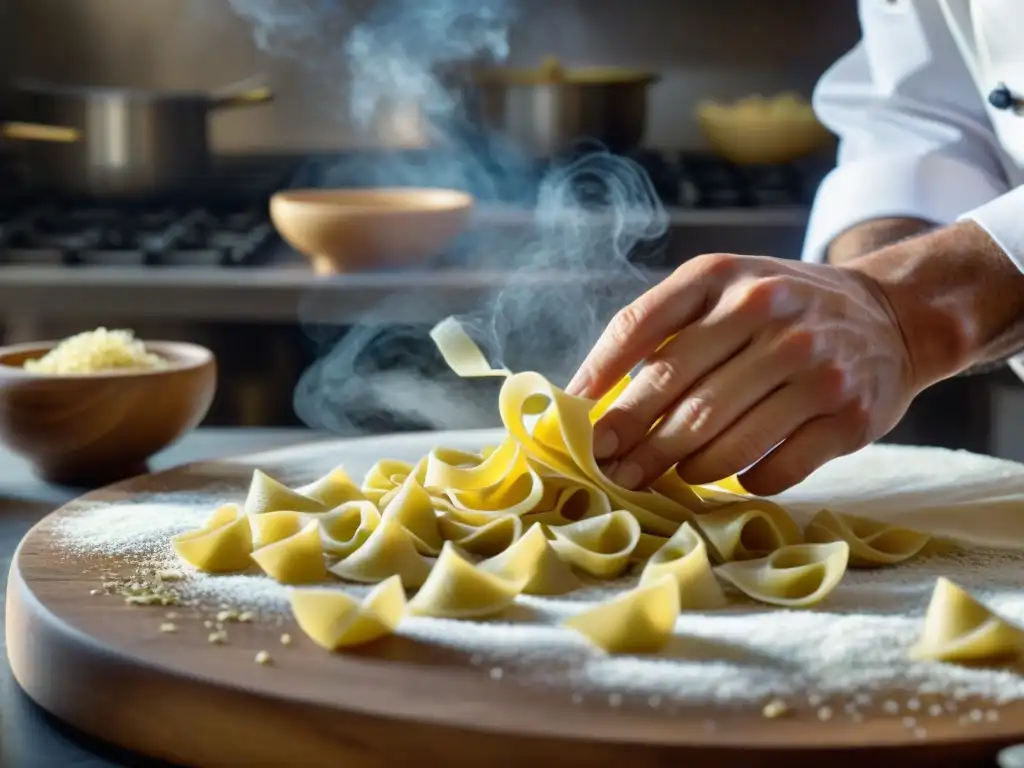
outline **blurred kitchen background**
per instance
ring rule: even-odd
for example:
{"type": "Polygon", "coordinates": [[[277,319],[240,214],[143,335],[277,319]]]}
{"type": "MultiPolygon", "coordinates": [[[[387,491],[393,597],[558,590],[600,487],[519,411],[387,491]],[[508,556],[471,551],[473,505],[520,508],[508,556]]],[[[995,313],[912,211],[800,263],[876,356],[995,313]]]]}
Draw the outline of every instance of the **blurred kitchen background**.
{"type": "MultiPolygon", "coordinates": [[[[431,324],[447,314],[486,307],[517,266],[495,244],[529,239],[538,180],[552,161],[515,154],[493,161],[504,169],[498,184],[475,157],[471,168],[424,134],[416,106],[399,99],[368,128],[351,120],[351,67],[342,55],[352,18],[381,7],[435,8],[434,0],[337,2],[346,12],[315,17],[333,4],[314,0],[0,0],[0,121],[77,123],[75,130],[99,130],[86,113],[52,111],[53,97],[33,98],[26,81],[54,84],[215,92],[235,82],[272,90],[272,101],[214,111],[209,122],[215,171],[189,189],[154,201],[73,188],[61,153],[84,150],[56,141],[0,140],[0,330],[6,343],[61,337],[101,325],[133,328],[143,338],[185,339],[209,345],[220,359],[220,388],[208,425],[295,425],[302,420],[342,432],[492,425],[496,421],[494,397],[462,397],[424,338],[431,324]],[[409,184],[463,187],[480,199],[470,232],[445,255],[418,267],[322,277],[276,235],[267,215],[269,195],[283,187],[409,184]],[[278,26],[253,25],[252,15],[276,14],[278,26]],[[300,403],[292,398],[303,373],[319,359],[321,365],[299,385],[300,403]],[[360,387],[352,382],[371,374],[381,383],[360,387]]],[[[723,0],[506,0],[517,5],[506,66],[537,67],[545,57],[557,57],[564,67],[627,67],[657,74],[648,91],[642,140],[623,151],[647,171],[667,215],[668,232],[642,254],[642,266],[653,280],[694,255],[709,251],[749,252],[797,258],[813,190],[832,162],[834,143],[792,163],[735,167],[711,150],[695,116],[697,102],[794,91],[808,98],[818,75],[857,40],[856,2],[723,0]]],[[[1024,460],[1024,439],[1015,432],[1024,397],[1012,376],[1001,373],[947,382],[921,399],[891,439],[966,448],[1024,460]]],[[[579,296],[581,260],[567,260],[545,273],[547,296],[579,296]]],[[[552,341],[532,368],[551,362],[559,375],[577,363],[582,341],[563,355],[552,341]]],[[[557,340],[560,320],[549,310],[530,335],[557,340]]],[[[590,334],[604,317],[572,325],[572,333],[590,334]]],[[[117,145],[119,136],[92,136],[90,143],[117,145]]],[[[435,6],[474,7],[472,2],[444,0],[435,6]]],[[[496,0],[480,0],[479,9],[496,8],[496,0]]],[[[634,274],[622,290],[637,292],[634,274]]],[[[618,295],[595,284],[594,295],[618,295]]],[[[373,46],[361,65],[373,67],[373,46]]]]}

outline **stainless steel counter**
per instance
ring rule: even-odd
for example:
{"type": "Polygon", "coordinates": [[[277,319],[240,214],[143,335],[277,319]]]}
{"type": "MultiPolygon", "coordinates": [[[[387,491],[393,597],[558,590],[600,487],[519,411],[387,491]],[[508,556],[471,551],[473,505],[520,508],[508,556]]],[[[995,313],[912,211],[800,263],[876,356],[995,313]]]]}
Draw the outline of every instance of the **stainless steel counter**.
{"type": "MultiPolygon", "coordinates": [[[[0,764],[6,768],[110,768],[117,766],[165,765],[109,747],[70,730],[34,705],[12,678],[5,654],[0,667],[0,764]]],[[[7,578],[13,553],[24,534],[39,520],[54,509],[78,495],[79,490],[46,484],[33,477],[26,464],[0,447],[0,562],[5,596],[7,578]]],[[[205,430],[197,431],[155,458],[151,464],[155,470],[197,460],[256,452],[317,439],[317,434],[304,430],[205,430]]]]}

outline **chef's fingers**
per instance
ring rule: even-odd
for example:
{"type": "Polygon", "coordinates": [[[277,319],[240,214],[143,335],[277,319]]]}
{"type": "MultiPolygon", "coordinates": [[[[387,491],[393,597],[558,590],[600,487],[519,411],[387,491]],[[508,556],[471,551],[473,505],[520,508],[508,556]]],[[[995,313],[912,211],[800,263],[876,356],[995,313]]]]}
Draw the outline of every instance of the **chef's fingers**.
{"type": "Polygon", "coordinates": [[[803,425],[781,444],[739,477],[742,486],[750,493],[759,496],[769,496],[777,494],[799,483],[828,461],[856,450],[865,444],[871,416],[856,402],[838,413],[817,417],[803,425]]]}
{"type": "Polygon", "coordinates": [[[566,389],[569,394],[593,398],[601,397],[638,364],[649,356],[668,338],[703,314],[718,288],[736,268],[738,257],[725,254],[713,254],[699,257],[683,265],[670,276],[618,312],[585,359],[566,389]]]}
{"type": "Polygon", "coordinates": [[[830,368],[815,371],[786,384],[768,396],[704,447],[681,461],[677,471],[686,482],[693,484],[712,483],[738,473],[754,464],[782,442],[796,433],[806,423],[823,414],[833,413],[843,405],[846,388],[846,376],[840,371],[830,368]]]}
{"type": "MultiPolygon", "coordinates": [[[[680,331],[670,342],[649,357],[645,365],[594,427],[594,453],[599,462],[627,455],[642,441],[660,417],[669,414],[656,431],[667,429],[695,434],[702,433],[704,428],[670,409],[686,394],[686,402],[704,404],[706,408],[691,409],[693,418],[701,419],[701,414],[716,408],[720,400],[709,396],[722,375],[712,372],[724,365],[727,372],[739,367],[745,369],[733,378],[745,378],[747,385],[759,390],[762,385],[750,365],[758,356],[744,349],[750,338],[750,327],[733,315],[720,313],[704,318],[680,331]],[[690,389],[710,373],[710,378],[698,385],[695,393],[690,389]]],[[[741,387],[731,387],[730,394],[745,395],[741,387]]],[[[757,400],[768,392],[762,391],[757,400]]]]}

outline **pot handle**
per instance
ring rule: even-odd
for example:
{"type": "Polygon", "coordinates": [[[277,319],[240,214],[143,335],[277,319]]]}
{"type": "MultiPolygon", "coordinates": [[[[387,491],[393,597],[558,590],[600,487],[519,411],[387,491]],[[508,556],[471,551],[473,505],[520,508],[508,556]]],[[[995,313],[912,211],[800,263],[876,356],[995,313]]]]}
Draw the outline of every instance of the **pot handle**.
{"type": "Polygon", "coordinates": [[[52,143],[75,143],[81,139],[81,131],[75,128],[23,122],[0,123],[0,136],[9,140],[17,140],[47,142],[52,143]]]}
{"type": "Polygon", "coordinates": [[[213,93],[210,98],[210,109],[216,109],[256,105],[271,102],[275,98],[272,90],[264,83],[262,78],[252,78],[227,86],[213,93]]]}

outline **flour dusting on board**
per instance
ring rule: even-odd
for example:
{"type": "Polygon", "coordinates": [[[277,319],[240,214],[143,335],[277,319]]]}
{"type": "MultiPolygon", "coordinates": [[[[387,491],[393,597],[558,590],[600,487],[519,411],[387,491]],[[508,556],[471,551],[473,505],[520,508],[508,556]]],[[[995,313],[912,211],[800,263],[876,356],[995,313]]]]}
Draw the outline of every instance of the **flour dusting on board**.
{"type": "MultiPolygon", "coordinates": [[[[668,647],[657,656],[608,656],[595,652],[582,637],[557,625],[564,619],[635,584],[636,576],[587,586],[559,599],[524,596],[499,620],[473,621],[407,617],[397,633],[411,640],[448,648],[463,655],[496,681],[511,680],[546,689],[562,690],[576,699],[599,696],[613,706],[637,699],[659,707],[698,705],[762,705],[770,697],[810,696],[820,702],[856,694],[865,708],[900,690],[914,703],[931,692],[965,701],[999,703],[1024,698],[1024,677],[1012,670],[911,663],[905,655],[920,633],[922,618],[937,575],[949,577],[1014,622],[1024,623],[1024,552],[970,548],[925,556],[907,564],[878,571],[852,571],[819,608],[794,611],[773,609],[742,601],[723,611],[681,614],[668,647]]],[[[179,561],[169,543],[170,536],[199,526],[217,504],[238,499],[218,494],[167,494],[138,502],[89,507],[54,524],[53,535],[67,558],[98,554],[140,573],[173,568],[181,575],[173,587],[180,598],[214,609],[230,606],[269,619],[288,621],[288,588],[259,573],[216,576],[199,573],[179,561]]],[[[363,596],[370,587],[344,586],[355,596],[363,596]]]]}

